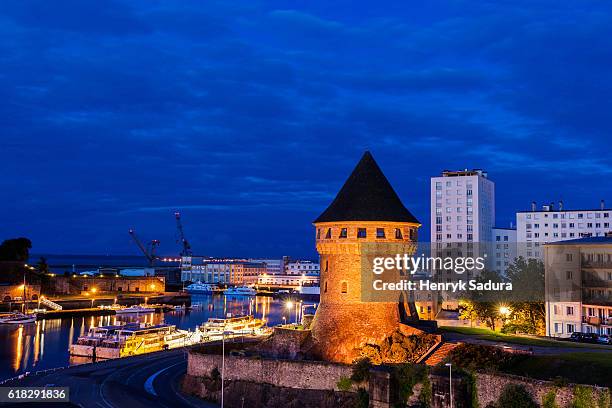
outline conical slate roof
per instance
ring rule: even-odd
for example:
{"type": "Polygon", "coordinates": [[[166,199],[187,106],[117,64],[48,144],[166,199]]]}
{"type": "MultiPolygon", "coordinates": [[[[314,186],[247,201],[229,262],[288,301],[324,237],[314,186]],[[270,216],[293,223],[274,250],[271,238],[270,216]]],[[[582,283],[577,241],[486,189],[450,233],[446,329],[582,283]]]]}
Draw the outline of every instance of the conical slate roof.
{"type": "Polygon", "coordinates": [[[314,222],[357,221],[383,221],[420,223],[403,204],[369,151],[366,151],[357,165],[331,204],[314,222]]]}

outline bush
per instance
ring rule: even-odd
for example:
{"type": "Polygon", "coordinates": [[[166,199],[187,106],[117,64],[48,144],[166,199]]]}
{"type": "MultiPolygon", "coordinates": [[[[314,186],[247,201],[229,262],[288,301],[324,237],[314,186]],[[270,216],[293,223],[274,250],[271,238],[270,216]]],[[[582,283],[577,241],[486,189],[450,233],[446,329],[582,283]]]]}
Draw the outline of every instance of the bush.
{"type": "Polygon", "coordinates": [[[337,386],[340,391],[350,391],[352,387],[352,382],[350,378],[345,377],[341,377],[339,381],[337,382],[337,386]]]}
{"type": "Polygon", "coordinates": [[[423,386],[421,390],[421,393],[419,397],[419,401],[421,405],[421,407],[426,408],[432,407],[431,406],[433,395],[431,383],[428,376],[425,376],[423,380],[423,386]]]}
{"type": "Polygon", "coordinates": [[[352,371],[351,380],[355,382],[360,382],[369,379],[370,371],[372,367],[372,361],[368,358],[363,358],[356,360],[353,364],[352,371]]]}
{"type": "Polygon", "coordinates": [[[394,368],[393,373],[392,374],[398,385],[399,393],[399,406],[405,406],[407,401],[413,393],[413,389],[416,384],[423,381],[423,379],[428,375],[425,366],[412,364],[403,364],[394,368]]]}
{"type": "Polygon", "coordinates": [[[598,408],[608,408],[611,406],[611,402],[610,391],[609,389],[605,389],[600,393],[598,401],[598,408]]]}
{"type": "Polygon", "coordinates": [[[357,394],[358,399],[357,402],[357,406],[354,408],[368,408],[369,406],[369,396],[368,392],[364,389],[363,388],[359,388],[357,394]]]}
{"type": "Polygon", "coordinates": [[[559,408],[556,402],[556,394],[555,390],[551,390],[545,394],[542,399],[542,408],[559,408]]]}
{"type": "Polygon", "coordinates": [[[492,370],[498,370],[511,367],[521,360],[525,359],[525,355],[520,355],[507,352],[497,347],[465,343],[456,347],[450,352],[449,357],[452,362],[459,367],[469,370],[477,370],[481,369],[492,370]]]}
{"type": "Polygon", "coordinates": [[[591,408],[596,406],[596,404],[592,390],[590,387],[578,385],[574,389],[574,399],[571,406],[573,408],[591,408]]]}
{"type": "Polygon", "coordinates": [[[538,408],[538,405],[524,386],[517,384],[507,384],[504,388],[496,404],[497,408],[538,408]]]}

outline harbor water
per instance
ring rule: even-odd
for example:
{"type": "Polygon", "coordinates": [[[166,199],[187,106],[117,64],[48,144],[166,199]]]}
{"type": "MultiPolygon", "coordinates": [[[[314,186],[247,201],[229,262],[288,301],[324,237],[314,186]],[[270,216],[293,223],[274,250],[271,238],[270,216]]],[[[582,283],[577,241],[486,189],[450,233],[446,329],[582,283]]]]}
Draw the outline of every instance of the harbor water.
{"type": "Polygon", "coordinates": [[[162,313],[151,313],[139,315],[120,315],[43,320],[21,326],[11,325],[0,325],[0,380],[16,376],[24,373],[89,362],[86,358],[71,358],[68,351],[70,344],[74,343],[79,336],[86,334],[91,327],[115,324],[123,322],[137,322],[156,324],[163,323],[176,325],[178,329],[193,330],[212,317],[222,318],[230,314],[234,316],[249,314],[265,320],[269,327],[285,322],[290,323],[299,319],[300,307],[287,308],[284,301],[265,296],[247,297],[217,295],[192,295],[192,309],[162,313]]]}

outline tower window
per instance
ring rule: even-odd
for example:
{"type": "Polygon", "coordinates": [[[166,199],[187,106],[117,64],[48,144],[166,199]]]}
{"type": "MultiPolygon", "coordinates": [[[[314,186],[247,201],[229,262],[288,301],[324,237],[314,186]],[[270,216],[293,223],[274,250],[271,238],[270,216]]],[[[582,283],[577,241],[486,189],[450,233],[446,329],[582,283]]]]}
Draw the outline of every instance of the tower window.
{"type": "Polygon", "coordinates": [[[358,228],[357,238],[365,238],[367,237],[366,228],[358,228]]]}
{"type": "Polygon", "coordinates": [[[395,230],[395,238],[398,239],[403,239],[403,235],[402,234],[401,229],[397,228],[395,230]]]}
{"type": "Polygon", "coordinates": [[[320,239],[321,235],[321,229],[319,229],[321,228],[317,229],[317,239],[320,239]]]}
{"type": "Polygon", "coordinates": [[[326,281],[324,285],[324,293],[327,293],[328,287],[328,282],[326,281]]]}
{"type": "Polygon", "coordinates": [[[342,281],[341,286],[341,293],[346,294],[348,291],[348,283],[346,281],[342,281]]]}
{"type": "Polygon", "coordinates": [[[384,228],[377,228],[376,233],[376,237],[379,238],[385,238],[385,232],[384,228]]]}
{"type": "Polygon", "coordinates": [[[342,228],[340,233],[339,238],[347,238],[347,228],[342,228]]]}
{"type": "Polygon", "coordinates": [[[329,267],[327,259],[325,263],[325,267],[324,271],[327,272],[328,272],[328,265],[329,267]]]}
{"type": "Polygon", "coordinates": [[[415,231],[412,227],[409,231],[410,240],[414,240],[415,238],[415,231]]]}
{"type": "Polygon", "coordinates": [[[326,239],[331,239],[331,228],[329,228],[326,234],[326,239]]]}

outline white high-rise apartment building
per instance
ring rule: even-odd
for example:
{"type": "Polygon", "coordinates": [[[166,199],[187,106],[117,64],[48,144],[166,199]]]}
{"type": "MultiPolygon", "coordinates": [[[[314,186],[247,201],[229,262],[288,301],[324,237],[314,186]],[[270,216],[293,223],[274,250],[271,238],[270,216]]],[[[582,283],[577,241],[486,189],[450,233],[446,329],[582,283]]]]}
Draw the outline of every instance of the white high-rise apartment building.
{"type": "Polygon", "coordinates": [[[510,264],[512,264],[517,256],[517,231],[513,228],[494,227],[493,230],[493,248],[492,252],[494,257],[490,263],[495,271],[501,274],[505,274],[506,271],[510,264]]]}
{"type": "Polygon", "coordinates": [[[556,209],[553,203],[544,205],[538,210],[535,202],[533,202],[531,210],[516,212],[517,230],[518,255],[526,258],[543,259],[544,255],[543,246],[546,243],[589,237],[602,237],[612,230],[612,209],[606,207],[602,199],[599,209],[565,210],[561,201],[556,209]]]}
{"type": "Polygon", "coordinates": [[[460,171],[443,171],[441,176],[431,178],[431,243],[447,243],[470,242],[491,242],[493,238],[492,232],[495,218],[495,183],[488,179],[487,173],[478,169],[460,171]]]}

